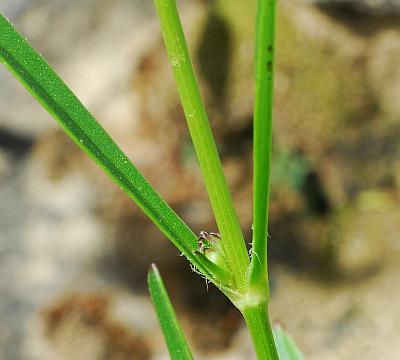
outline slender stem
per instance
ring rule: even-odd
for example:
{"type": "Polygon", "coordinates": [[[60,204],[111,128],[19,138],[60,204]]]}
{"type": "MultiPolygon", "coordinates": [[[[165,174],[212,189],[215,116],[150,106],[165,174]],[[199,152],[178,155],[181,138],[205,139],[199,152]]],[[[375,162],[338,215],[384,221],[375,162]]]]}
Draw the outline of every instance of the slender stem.
{"type": "Polygon", "coordinates": [[[243,309],[242,313],[251,336],[257,356],[258,360],[279,360],[279,359],[269,319],[267,308],[267,303],[263,301],[263,303],[243,309]]]}
{"type": "Polygon", "coordinates": [[[273,101],[274,63],[275,13],[276,0],[258,0],[257,6],[256,47],[256,95],[254,115],[254,123],[253,127],[254,135],[253,143],[254,149],[253,160],[254,164],[253,187],[253,241],[250,280],[250,284],[253,285],[264,283],[264,286],[268,291],[267,254],[268,217],[269,195],[270,171],[272,148],[272,115],[273,101]]]}
{"type": "Polygon", "coordinates": [[[188,125],[214,214],[220,232],[222,236],[221,242],[224,253],[230,269],[234,275],[236,286],[240,288],[245,285],[246,277],[246,271],[249,261],[243,237],[238,219],[222,168],[205,109],[193,69],[176,5],[175,0],[154,0],[161,24],[161,28],[169,58],[188,125]]]}
{"type": "Polygon", "coordinates": [[[272,147],[272,124],[274,63],[275,13],[276,0],[257,0],[256,50],[255,59],[256,94],[254,114],[253,137],[254,152],[253,157],[254,166],[253,175],[253,240],[249,290],[259,292],[264,300],[253,306],[245,308],[242,312],[254,344],[257,356],[261,360],[279,360],[267,310],[269,294],[267,259],[268,212],[269,202],[270,170],[272,147]]]}

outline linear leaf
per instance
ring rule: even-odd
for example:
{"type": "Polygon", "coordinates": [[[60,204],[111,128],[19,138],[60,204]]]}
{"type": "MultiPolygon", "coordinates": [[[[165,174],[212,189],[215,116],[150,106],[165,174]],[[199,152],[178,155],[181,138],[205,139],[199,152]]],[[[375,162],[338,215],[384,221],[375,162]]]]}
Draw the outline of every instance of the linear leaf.
{"type": "Polygon", "coordinates": [[[23,39],[6,19],[0,13],[0,60],[40,103],[59,123],[71,138],[128,194],[171,241],[199,270],[211,280],[215,280],[215,276],[195,253],[197,249],[197,237],[151,186],[92,115],[38,53],[23,39]]]}
{"type": "Polygon", "coordinates": [[[278,352],[280,360],[306,360],[302,354],[295,343],[291,336],[290,336],[279,326],[275,326],[273,331],[274,337],[278,352]]]}
{"type": "Polygon", "coordinates": [[[154,263],[152,265],[148,273],[148,284],[151,297],[159,320],[170,355],[172,360],[189,360],[194,359],[192,355],[180,326],[164,285],[160,274],[154,263]]]}

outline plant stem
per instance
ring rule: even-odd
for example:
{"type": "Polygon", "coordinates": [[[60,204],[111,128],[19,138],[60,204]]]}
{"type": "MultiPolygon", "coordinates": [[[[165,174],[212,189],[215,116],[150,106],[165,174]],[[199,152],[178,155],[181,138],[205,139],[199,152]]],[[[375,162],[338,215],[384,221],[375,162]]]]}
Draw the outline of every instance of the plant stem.
{"type": "Polygon", "coordinates": [[[154,0],[160,21],[165,44],[171,65],[187,122],[211,204],[218,227],[221,234],[221,243],[227,262],[234,277],[236,287],[243,288],[246,282],[246,272],[249,262],[246,248],[238,219],[222,168],[206,112],[193,69],[175,1],[171,0],[154,0]]]}
{"type": "Polygon", "coordinates": [[[275,13],[276,0],[258,0],[257,7],[256,46],[255,70],[256,76],[256,96],[254,114],[254,122],[253,129],[254,133],[253,144],[254,149],[253,160],[254,165],[253,184],[253,241],[250,280],[250,286],[263,286],[268,292],[267,251],[268,218],[270,175],[270,169],[272,149],[272,115],[273,101],[274,63],[275,13]]]}
{"type": "Polygon", "coordinates": [[[272,148],[272,126],[274,61],[275,15],[276,0],[258,0],[257,5],[256,46],[255,63],[256,95],[254,112],[253,137],[253,233],[252,256],[250,268],[249,291],[261,294],[258,304],[244,308],[242,312],[251,335],[258,359],[267,360],[279,360],[269,319],[268,310],[269,291],[267,261],[268,210],[269,204],[270,171],[272,148]]]}
{"type": "Polygon", "coordinates": [[[243,309],[242,314],[244,318],[252,339],[258,359],[261,360],[279,360],[269,319],[267,308],[267,302],[265,301],[256,305],[243,309]]]}

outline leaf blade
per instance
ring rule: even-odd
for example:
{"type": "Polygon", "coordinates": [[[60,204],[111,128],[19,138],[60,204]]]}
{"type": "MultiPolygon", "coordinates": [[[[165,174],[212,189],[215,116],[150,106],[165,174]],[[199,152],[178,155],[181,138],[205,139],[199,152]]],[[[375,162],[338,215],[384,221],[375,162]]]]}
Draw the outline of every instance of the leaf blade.
{"type": "Polygon", "coordinates": [[[280,360],[305,360],[303,355],[295,343],[292,337],[285,332],[280,326],[275,326],[273,331],[274,337],[280,360]]]}
{"type": "Polygon", "coordinates": [[[0,60],[21,83],[58,122],[71,138],[128,194],[177,248],[205,275],[215,281],[215,277],[204,265],[200,258],[195,255],[197,248],[197,237],[151,186],[92,115],[46,62],[13,27],[0,13],[0,60]]]}
{"type": "Polygon", "coordinates": [[[192,360],[193,357],[181,328],[178,322],[175,312],[173,308],[159,272],[155,264],[152,264],[148,273],[148,284],[151,297],[163,332],[164,338],[166,343],[172,360],[192,360]]]}

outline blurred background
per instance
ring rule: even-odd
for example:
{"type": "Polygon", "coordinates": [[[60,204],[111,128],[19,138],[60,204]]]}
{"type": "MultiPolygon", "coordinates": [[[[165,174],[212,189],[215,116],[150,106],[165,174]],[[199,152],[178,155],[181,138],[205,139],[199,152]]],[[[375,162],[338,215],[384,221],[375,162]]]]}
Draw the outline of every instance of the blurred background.
{"type": "MultiPolygon", "coordinates": [[[[280,0],[277,21],[277,55],[270,235],[271,317],[293,335],[308,360],[365,359],[398,360],[400,352],[400,26],[400,2],[396,0],[280,0]]],[[[225,298],[190,270],[188,263],[124,193],[107,178],[85,154],[78,149],[3,66],[0,70],[0,360],[63,359],[123,360],[128,359],[169,359],[148,295],[145,277],[150,262],[157,262],[197,359],[254,359],[251,344],[239,314],[225,298]]],[[[166,57],[152,3],[147,0],[0,0],[0,9],[51,64],[172,207],[187,221],[195,232],[216,230],[166,57]]],[[[251,163],[255,0],[188,0],[179,2],[184,26],[226,173],[247,241],[251,240],[251,163]]]]}

